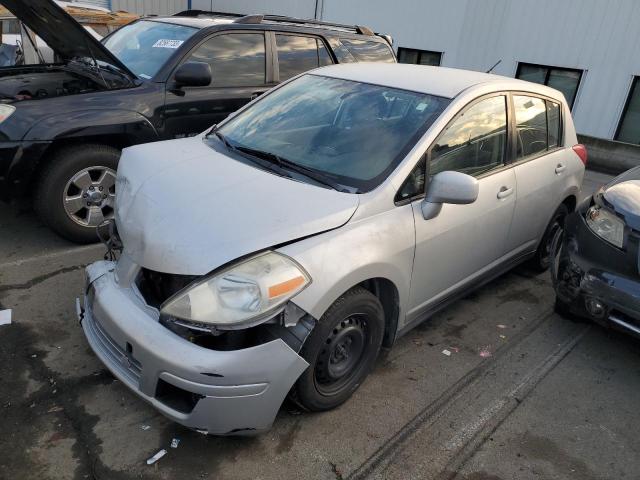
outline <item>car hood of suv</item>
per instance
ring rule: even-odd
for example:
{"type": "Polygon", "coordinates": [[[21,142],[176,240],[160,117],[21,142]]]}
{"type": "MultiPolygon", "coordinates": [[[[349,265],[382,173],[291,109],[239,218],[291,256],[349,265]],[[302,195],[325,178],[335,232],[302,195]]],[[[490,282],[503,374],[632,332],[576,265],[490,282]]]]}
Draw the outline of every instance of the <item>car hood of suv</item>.
{"type": "Polygon", "coordinates": [[[603,195],[605,204],[624,217],[626,224],[635,230],[640,231],[640,167],[636,167],[618,176],[603,189],[603,195]]]}
{"type": "Polygon", "coordinates": [[[358,195],[345,193],[285,178],[230,157],[214,148],[204,143],[200,136],[187,139],[153,143],[125,149],[118,168],[116,221],[126,254],[136,263],[148,269],[171,274],[202,275],[240,257],[343,226],[351,218],[359,204],[358,195]]]}
{"type": "Polygon", "coordinates": [[[12,12],[15,17],[21,21],[40,37],[61,57],[65,60],[70,60],[76,58],[84,58],[95,59],[110,64],[123,72],[132,79],[137,78],[128,68],[69,14],[52,0],[30,0],[26,2],[22,0],[0,0],[0,4],[12,12]]]}

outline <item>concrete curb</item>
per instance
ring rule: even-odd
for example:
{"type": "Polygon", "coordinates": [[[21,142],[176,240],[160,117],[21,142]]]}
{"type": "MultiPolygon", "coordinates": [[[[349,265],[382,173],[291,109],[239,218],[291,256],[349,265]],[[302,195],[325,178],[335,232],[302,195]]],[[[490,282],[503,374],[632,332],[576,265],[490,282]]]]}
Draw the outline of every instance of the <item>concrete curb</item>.
{"type": "Polygon", "coordinates": [[[608,140],[582,135],[578,135],[578,140],[587,147],[588,157],[587,168],[593,170],[608,174],[617,175],[633,167],[640,165],[640,145],[636,145],[608,140]]]}

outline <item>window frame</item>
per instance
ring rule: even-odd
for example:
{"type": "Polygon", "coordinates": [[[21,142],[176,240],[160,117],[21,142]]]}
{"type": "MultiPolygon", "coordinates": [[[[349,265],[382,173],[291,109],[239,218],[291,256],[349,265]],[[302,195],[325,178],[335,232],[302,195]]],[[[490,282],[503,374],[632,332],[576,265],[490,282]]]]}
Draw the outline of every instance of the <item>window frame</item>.
{"type": "Polygon", "coordinates": [[[471,100],[461,107],[439,132],[435,138],[430,144],[414,165],[410,172],[400,185],[394,197],[394,202],[396,206],[401,206],[412,203],[417,200],[421,200],[425,198],[431,158],[431,151],[438,141],[450,126],[460,118],[464,113],[477,104],[487,99],[499,96],[505,96],[505,101],[506,123],[507,137],[504,155],[503,164],[481,174],[473,178],[481,179],[503,171],[513,166],[516,150],[516,144],[514,140],[515,126],[512,101],[510,96],[511,92],[502,90],[485,94],[471,100]],[[422,192],[410,197],[402,199],[398,198],[400,191],[416,167],[425,158],[425,187],[422,192]]]}
{"type": "Polygon", "coordinates": [[[518,61],[515,77],[516,79],[520,79],[521,66],[528,66],[542,68],[546,69],[545,79],[542,85],[549,86],[548,83],[551,71],[552,69],[579,73],[579,76],[576,89],[572,99],[566,99],[570,110],[573,111],[575,104],[582,82],[585,71],[584,69],[562,67],[558,66],[538,64],[518,61]]]}
{"type": "Polygon", "coordinates": [[[627,93],[624,105],[618,120],[614,135],[613,140],[614,141],[631,145],[638,145],[637,143],[633,143],[627,142],[623,140],[619,140],[618,137],[622,128],[622,124],[627,113],[631,100],[632,95],[635,93],[636,89],[638,89],[638,95],[640,95],[640,75],[633,75],[627,93]]]}
{"type": "MultiPolygon", "coordinates": [[[[479,180],[486,177],[505,170],[537,159],[548,154],[564,149],[565,137],[565,120],[564,103],[557,99],[534,92],[522,90],[510,90],[493,92],[479,96],[462,106],[450,121],[444,126],[413,167],[411,171],[400,185],[394,197],[395,206],[402,206],[424,198],[426,193],[426,183],[424,191],[412,197],[402,199],[398,198],[400,191],[418,164],[426,157],[425,172],[425,178],[427,178],[431,152],[433,147],[452,123],[456,121],[463,113],[480,101],[491,97],[503,95],[507,96],[507,145],[505,151],[506,160],[503,166],[494,168],[475,177],[479,180]],[[531,96],[545,101],[545,108],[546,112],[546,102],[552,102],[559,105],[559,124],[560,122],[558,146],[545,150],[519,160],[517,158],[517,127],[515,117],[515,106],[513,100],[513,96],[531,96]]],[[[547,118],[547,146],[549,142],[548,120],[547,118]]]]}
{"type": "MultiPolygon", "coordinates": [[[[283,35],[303,37],[313,38],[317,42],[321,42],[327,51],[331,60],[333,65],[338,63],[331,47],[322,36],[301,32],[274,30],[270,30],[265,32],[270,38],[272,46],[273,78],[275,83],[280,83],[279,60],[276,35],[283,35]]],[[[308,70],[295,74],[292,78],[302,73],[304,73],[308,70]]]]}
{"type": "Polygon", "coordinates": [[[175,73],[179,67],[188,62],[193,53],[199,49],[202,45],[216,37],[224,35],[243,34],[262,34],[264,39],[265,49],[265,80],[263,84],[257,85],[229,86],[221,86],[211,85],[200,87],[186,87],[192,89],[208,89],[257,88],[267,86],[273,86],[277,84],[273,79],[274,77],[273,52],[275,45],[269,36],[269,31],[257,29],[234,29],[230,30],[223,30],[214,32],[206,36],[198,41],[190,48],[186,52],[176,63],[168,77],[167,83],[174,81],[175,73]]]}
{"type": "Polygon", "coordinates": [[[398,60],[398,63],[405,63],[400,61],[400,56],[401,50],[417,52],[418,54],[418,63],[410,63],[416,65],[421,65],[420,60],[422,53],[437,54],[439,55],[439,59],[438,64],[433,66],[442,66],[442,60],[444,52],[433,50],[424,50],[415,48],[407,47],[398,47],[398,51],[396,56],[398,60]]]}

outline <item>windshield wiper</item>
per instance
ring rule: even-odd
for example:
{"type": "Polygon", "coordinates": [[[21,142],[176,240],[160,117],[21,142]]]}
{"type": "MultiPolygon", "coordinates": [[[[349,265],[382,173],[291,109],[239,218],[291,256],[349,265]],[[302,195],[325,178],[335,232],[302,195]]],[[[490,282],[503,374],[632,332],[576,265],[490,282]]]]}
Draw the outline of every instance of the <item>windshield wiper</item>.
{"type": "Polygon", "coordinates": [[[242,146],[237,146],[236,149],[250,155],[265,159],[279,166],[279,167],[288,169],[310,178],[316,182],[342,192],[346,191],[341,185],[326,178],[325,176],[310,168],[293,162],[275,154],[270,152],[260,150],[242,146]]]}

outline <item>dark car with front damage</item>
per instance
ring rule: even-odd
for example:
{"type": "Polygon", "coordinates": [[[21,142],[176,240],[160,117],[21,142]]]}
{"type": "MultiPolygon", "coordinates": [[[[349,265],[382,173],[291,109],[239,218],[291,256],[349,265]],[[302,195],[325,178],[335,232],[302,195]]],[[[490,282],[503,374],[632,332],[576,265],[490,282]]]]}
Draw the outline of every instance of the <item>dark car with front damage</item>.
{"type": "Polygon", "coordinates": [[[562,313],[587,318],[602,324],[640,335],[640,167],[636,167],[617,177],[579,205],[575,212],[565,219],[564,234],[558,249],[552,275],[556,292],[556,308],[562,313]]]}
{"type": "Polygon", "coordinates": [[[7,200],[27,194],[33,196],[35,208],[45,223],[67,238],[79,242],[96,241],[96,226],[113,217],[115,194],[115,174],[121,150],[135,144],[194,135],[203,131],[280,82],[308,70],[329,64],[365,61],[396,62],[389,37],[375,34],[368,28],[275,16],[252,15],[248,16],[197,11],[186,11],[170,17],[149,17],[132,22],[98,41],[52,0],[0,0],[25,26],[40,37],[56,54],[55,62],[0,68],[0,197],[7,200]]]}

